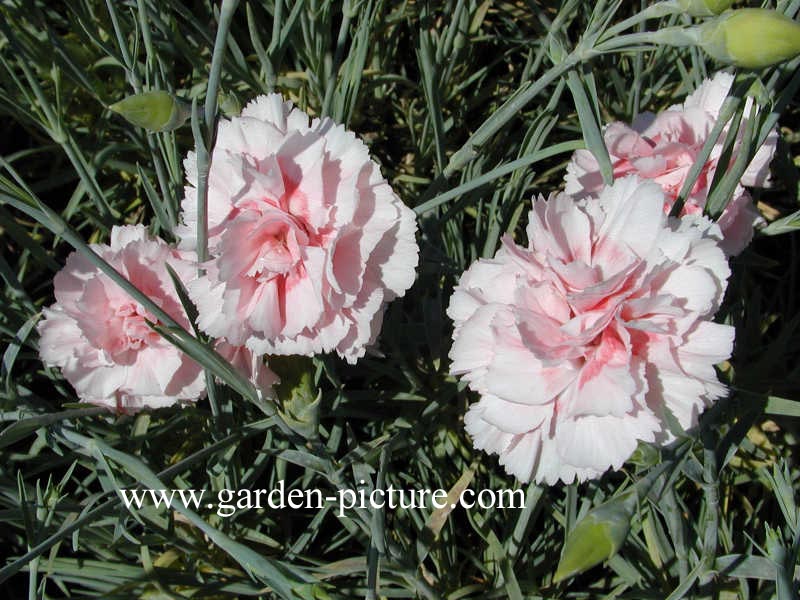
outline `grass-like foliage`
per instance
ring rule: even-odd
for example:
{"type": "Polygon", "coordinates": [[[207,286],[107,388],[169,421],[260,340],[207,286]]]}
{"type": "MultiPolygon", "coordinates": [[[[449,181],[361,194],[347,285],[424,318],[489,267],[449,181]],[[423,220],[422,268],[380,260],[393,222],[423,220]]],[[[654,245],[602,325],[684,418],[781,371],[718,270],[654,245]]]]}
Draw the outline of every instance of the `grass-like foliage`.
{"type": "MultiPolygon", "coordinates": [[[[0,598],[301,598],[550,599],[583,598],[796,599],[800,545],[798,425],[800,414],[800,246],[798,209],[800,152],[799,61],[737,74],[732,98],[755,95],[760,111],[750,127],[745,159],[777,122],[781,135],[769,189],[752,192],[768,225],[731,264],[733,273],[718,321],[736,326],[736,351],[719,371],[731,394],[703,413],[700,425],[665,448],[642,444],[623,470],[583,484],[523,485],[504,473],[496,458],[473,449],[462,418],[475,395],[448,373],[452,323],[444,313],[458,276],[477,258],[493,256],[505,232],[521,240],[531,197],[559,190],[570,153],[587,146],[610,175],[601,126],[679,103],[719,66],[697,48],[663,45],[645,31],[690,25],[693,19],[679,11],[656,12],[638,1],[390,0],[69,0],[4,0],[0,5],[0,262],[2,373],[0,381],[0,534],[5,558],[0,565],[0,598]],[[213,386],[199,403],[122,416],[79,402],[72,387],[39,359],[36,323],[53,297],[53,277],[73,250],[95,257],[88,244],[107,241],[112,224],[143,223],[170,243],[183,195],[183,158],[189,150],[211,151],[216,121],[258,95],[276,91],[313,116],[329,116],[360,135],[396,192],[418,214],[420,261],[415,286],[389,306],[376,349],[352,366],[332,355],[303,359],[269,359],[282,381],[276,401],[265,399],[203,340],[162,316],[160,330],[206,368],[213,386]],[[124,507],[120,489],[272,489],[282,480],[287,490],[404,489],[523,489],[527,499],[523,509],[389,509],[242,510],[227,518],[205,508],[124,507]],[[573,576],[554,576],[567,538],[589,511],[615,497],[631,514],[609,560],[573,576]],[[186,101],[187,121],[170,131],[147,132],[108,108],[134,93],[163,89],[186,101]]],[[[741,159],[715,181],[708,209],[718,215],[747,164],[741,159]]],[[[764,3],[796,18],[800,1],[764,3]]],[[[743,113],[730,103],[732,128],[743,113]]]]}

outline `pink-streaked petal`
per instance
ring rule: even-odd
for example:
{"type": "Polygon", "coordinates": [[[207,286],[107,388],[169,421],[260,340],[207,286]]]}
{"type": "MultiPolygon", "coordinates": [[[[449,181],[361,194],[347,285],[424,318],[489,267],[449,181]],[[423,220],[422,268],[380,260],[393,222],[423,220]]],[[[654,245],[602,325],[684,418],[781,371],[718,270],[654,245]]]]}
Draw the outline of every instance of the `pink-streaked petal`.
{"type": "MultiPolygon", "coordinates": [[[[494,258],[477,260],[459,280],[447,311],[454,320],[451,371],[482,397],[465,415],[465,426],[476,448],[499,455],[499,464],[519,480],[546,483],[581,481],[601,475],[610,468],[619,469],[640,441],[664,443],[669,437],[668,412],[673,405],[680,422],[691,422],[705,406],[725,393],[712,365],[729,355],[733,330],[709,321],[723,296],[730,271],[720,245],[720,229],[699,214],[668,220],[664,213],[665,196],[659,186],[629,176],[600,191],[598,200],[576,200],[560,195],[534,202],[528,229],[530,248],[521,248],[508,236],[494,258]]],[[[686,136],[682,122],[675,120],[675,136],[686,136]]]]}
{"type": "MultiPolygon", "coordinates": [[[[211,255],[204,281],[189,286],[199,312],[198,325],[204,332],[257,353],[306,354],[335,351],[350,362],[363,355],[367,346],[376,342],[386,303],[401,295],[413,284],[418,257],[415,216],[392,191],[361,139],[329,119],[313,119],[277,94],[258,97],[246,106],[241,115],[221,122],[209,177],[209,248],[211,255]]],[[[182,208],[182,225],[175,229],[184,249],[196,245],[196,168],[187,169],[188,186],[182,208]]]]}
{"type": "MultiPolygon", "coordinates": [[[[184,400],[196,400],[203,394],[205,386],[201,368],[176,348],[162,339],[147,323],[157,321],[146,309],[103,273],[76,254],[71,254],[63,270],[53,279],[57,303],[43,311],[44,317],[38,328],[41,335],[40,350],[42,359],[49,364],[60,367],[65,378],[72,384],[81,400],[101,405],[122,412],[133,412],[142,408],[166,406],[184,400]]],[[[195,277],[195,261],[190,252],[178,253],[161,240],[149,238],[143,226],[126,226],[112,228],[111,245],[95,244],[93,249],[184,327],[189,325],[166,267],[169,263],[190,285],[195,277]]]]}

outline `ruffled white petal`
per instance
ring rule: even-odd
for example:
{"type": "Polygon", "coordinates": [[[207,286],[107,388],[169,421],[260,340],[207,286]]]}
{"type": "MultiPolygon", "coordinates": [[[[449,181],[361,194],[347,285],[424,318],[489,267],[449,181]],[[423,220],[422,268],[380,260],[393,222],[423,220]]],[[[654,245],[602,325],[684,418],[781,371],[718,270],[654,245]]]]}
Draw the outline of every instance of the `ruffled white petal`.
{"type": "MultiPolygon", "coordinates": [[[[206,276],[188,288],[199,312],[198,326],[207,333],[259,353],[310,355],[333,350],[351,363],[364,354],[366,346],[376,341],[386,303],[403,294],[413,284],[418,257],[415,217],[390,188],[363,144],[353,133],[327,119],[313,119],[276,94],[258,97],[243,109],[242,116],[221,122],[210,173],[209,212],[209,246],[212,257],[206,276]]],[[[193,205],[196,171],[187,169],[188,188],[182,214],[183,224],[174,231],[182,238],[182,247],[193,248],[197,215],[193,205]]]]}
{"type": "Polygon", "coordinates": [[[481,396],[465,416],[465,426],[476,448],[499,455],[499,463],[515,478],[552,484],[597,477],[610,468],[619,469],[641,441],[662,443],[670,438],[667,415],[670,411],[685,429],[694,426],[702,409],[724,393],[713,366],[731,355],[734,328],[710,322],[723,296],[730,271],[721,247],[719,228],[703,217],[691,215],[669,221],[663,212],[664,194],[659,186],[633,177],[623,179],[601,191],[599,200],[576,201],[564,195],[534,201],[528,228],[529,248],[520,248],[508,237],[494,258],[477,261],[463,274],[452,295],[448,315],[455,320],[450,371],[481,396]]]}

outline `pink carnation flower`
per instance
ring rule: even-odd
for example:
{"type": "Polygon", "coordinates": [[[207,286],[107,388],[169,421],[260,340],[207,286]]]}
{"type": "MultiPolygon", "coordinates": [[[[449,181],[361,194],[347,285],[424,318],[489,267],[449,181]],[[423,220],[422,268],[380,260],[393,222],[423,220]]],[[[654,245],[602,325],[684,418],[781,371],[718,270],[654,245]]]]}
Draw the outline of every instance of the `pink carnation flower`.
{"type": "MultiPolygon", "coordinates": [[[[211,335],[224,338],[233,345],[245,345],[256,353],[312,355],[333,350],[351,362],[364,355],[365,347],[376,340],[386,302],[404,294],[414,281],[418,253],[414,215],[393,192],[363,144],[354,134],[327,118],[313,120],[276,94],[258,97],[244,109],[241,116],[220,123],[209,179],[209,244],[212,258],[206,276],[188,286],[199,312],[198,326],[211,335]]],[[[190,153],[185,163],[189,184],[183,206],[183,225],[176,229],[184,247],[194,250],[196,222],[196,158],[190,153]]]]}
{"type": "Polygon", "coordinates": [[[280,382],[277,375],[266,366],[263,356],[258,356],[244,346],[233,346],[220,339],[215,346],[215,350],[243,375],[248,378],[264,397],[274,398],[274,385],[280,382]]]}
{"type": "MultiPolygon", "coordinates": [[[[612,161],[615,178],[635,174],[658,183],[666,193],[665,212],[669,212],[718,117],[720,110],[733,82],[733,75],[719,71],[712,79],[706,81],[680,105],[676,105],[659,114],[643,113],[630,126],[620,122],[609,123],[604,132],[604,139],[612,161]]],[[[753,158],[719,221],[724,238],[723,249],[732,256],[741,252],[752,239],[754,226],[761,221],[744,186],[764,186],[769,184],[769,164],[774,154],[777,142],[777,131],[773,130],[753,158]]],[[[565,191],[577,198],[596,197],[604,185],[596,158],[587,150],[577,150],[567,168],[565,191]]],[[[727,127],[716,143],[687,200],[682,214],[702,213],[725,140],[727,127]]],[[[744,114],[749,116],[752,106],[752,101],[747,99],[744,114]]],[[[741,135],[746,117],[739,129],[741,135]]],[[[733,158],[740,149],[736,146],[733,158]]]]}
{"type": "MultiPolygon", "coordinates": [[[[74,252],[67,258],[65,267],[54,278],[56,303],[43,310],[44,319],[37,325],[40,336],[40,355],[45,363],[59,368],[83,401],[108,407],[123,412],[131,412],[147,407],[156,408],[171,405],[182,400],[196,400],[205,393],[204,373],[200,366],[150,328],[145,321],[158,322],[152,315],[81,254],[74,252]]],[[[196,266],[183,258],[162,240],[148,238],[144,226],[113,227],[110,245],[92,245],[93,249],[185,328],[190,325],[165,267],[168,263],[185,282],[195,276],[196,266]]]]}
{"type": "Polygon", "coordinates": [[[476,261],[463,275],[450,300],[448,315],[455,321],[451,371],[482,396],[465,415],[465,425],[477,448],[499,455],[505,470],[521,480],[551,483],[597,477],[610,467],[618,470],[640,442],[664,442],[670,438],[664,415],[668,409],[685,429],[695,425],[704,406],[725,393],[712,366],[731,355],[734,329],[710,321],[722,298],[730,272],[719,242],[719,227],[700,215],[669,219],[663,212],[664,194],[658,185],[629,176],[602,190],[598,200],[576,201],[564,193],[535,201],[529,217],[528,248],[518,246],[507,235],[494,259],[476,261]]]}

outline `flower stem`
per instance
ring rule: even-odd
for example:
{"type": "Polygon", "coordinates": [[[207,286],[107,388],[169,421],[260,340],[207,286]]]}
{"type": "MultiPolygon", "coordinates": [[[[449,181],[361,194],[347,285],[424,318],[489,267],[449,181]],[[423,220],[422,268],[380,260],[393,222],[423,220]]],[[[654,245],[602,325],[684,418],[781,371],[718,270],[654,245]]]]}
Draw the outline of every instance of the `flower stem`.
{"type": "MultiPolygon", "coordinates": [[[[208,258],[208,221],[207,217],[208,181],[216,135],[217,98],[227,39],[233,15],[240,0],[223,0],[220,11],[219,22],[214,45],[204,107],[205,127],[205,137],[200,132],[196,105],[193,105],[192,116],[192,127],[196,149],[198,178],[197,183],[197,260],[201,266],[208,258]]],[[[203,269],[200,265],[199,272],[203,275],[203,269]]]]}

